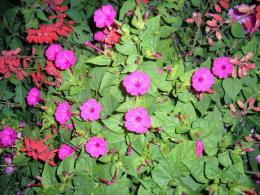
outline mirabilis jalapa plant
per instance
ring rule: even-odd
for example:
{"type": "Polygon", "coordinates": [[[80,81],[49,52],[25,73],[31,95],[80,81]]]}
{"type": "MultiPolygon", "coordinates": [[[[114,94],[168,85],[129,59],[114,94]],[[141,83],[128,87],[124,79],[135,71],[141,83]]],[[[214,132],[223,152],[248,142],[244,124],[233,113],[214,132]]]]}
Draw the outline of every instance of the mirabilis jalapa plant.
{"type": "MultiPolygon", "coordinates": [[[[42,124],[39,132],[34,134],[25,131],[23,138],[16,138],[6,133],[4,128],[0,133],[5,134],[0,143],[9,143],[8,147],[17,146],[15,158],[26,159],[30,162],[37,160],[45,163],[38,175],[34,175],[34,181],[28,185],[31,191],[50,194],[64,193],[71,194],[223,194],[255,193],[255,185],[248,173],[256,177],[258,157],[252,151],[259,151],[255,143],[260,140],[257,130],[260,124],[256,120],[259,109],[259,62],[256,56],[259,49],[257,34],[245,35],[243,24],[229,20],[228,11],[229,1],[221,0],[204,14],[192,14],[192,9],[199,10],[204,8],[199,1],[162,2],[136,1],[125,1],[117,11],[112,4],[102,5],[95,10],[92,19],[96,27],[93,36],[79,42],[74,36],[82,26],[87,28],[87,24],[82,25],[79,21],[71,22],[67,25],[76,29],[64,42],[56,39],[41,52],[46,57],[47,65],[52,64],[56,84],[49,86],[47,92],[36,86],[29,90],[26,99],[29,107],[41,107],[44,111],[41,118],[42,124]],[[209,25],[207,17],[217,11],[226,20],[217,27],[210,22],[212,35],[206,29],[209,25]],[[238,132],[238,126],[245,128],[253,128],[252,132],[241,136],[238,132]],[[196,32],[194,39],[190,36],[193,31],[192,20],[197,20],[199,15],[200,21],[194,28],[196,32]],[[246,164],[246,156],[254,157],[252,163],[246,164]],[[182,13],[187,5],[191,11],[188,15],[182,13]],[[249,63],[251,68],[245,69],[241,75],[241,69],[249,63]],[[216,31],[218,39],[213,43],[210,39],[215,39],[216,31]],[[242,102],[247,103],[248,108],[242,106],[242,102]],[[246,137],[238,140],[237,136],[246,137]]],[[[79,4],[70,3],[71,9],[81,9],[79,4]]],[[[19,160],[14,160],[13,164],[19,166],[19,160]]],[[[72,19],[77,20],[75,15],[69,14],[72,19]]],[[[56,6],[66,6],[65,2],[56,6]]],[[[28,31],[28,37],[33,32],[28,31]]]]}

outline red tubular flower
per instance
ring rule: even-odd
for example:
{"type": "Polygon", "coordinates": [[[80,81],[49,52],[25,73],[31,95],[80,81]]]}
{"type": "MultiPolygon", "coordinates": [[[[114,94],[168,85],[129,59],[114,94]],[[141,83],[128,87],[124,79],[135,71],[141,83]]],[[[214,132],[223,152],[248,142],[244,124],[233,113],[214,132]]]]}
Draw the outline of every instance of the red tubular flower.
{"type": "Polygon", "coordinates": [[[44,79],[45,79],[44,75],[42,75],[40,70],[40,66],[39,63],[37,67],[37,71],[36,73],[32,72],[31,71],[31,76],[34,83],[37,88],[40,88],[43,83],[44,83],[44,79]]]}
{"type": "Polygon", "coordinates": [[[51,134],[48,134],[44,139],[37,141],[31,138],[30,139],[26,137],[24,139],[24,145],[25,145],[22,149],[21,147],[21,152],[26,152],[28,157],[29,156],[31,157],[35,160],[41,160],[45,162],[46,162],[52,166],[54,166],[56,165],[53,160],[54,157],[56,152],[59,150],[57,149],[55,149],[51,151],[49,151],[48,145],[45,145],[44,142],[51,137],[51,134]]]}
{"type": "Polygon", "coordinates": [[[61,77],[60,72],[51,61],[47,61],[47,64],[45,68],[44,69],[47,73],[48,74],[55,77],[56,80],[61,83],[62,82],[62,78],[61,77]]]}
{"type": "Polygon", "coordinates": [[[113,45],[119,42],[121,35],[118,33],[116,28],[112,28],[110,31],[107,27],[104,31],[104,35],[105,33],[106,35],[104,42],[108,45],[109,48],[113,46],[111,45],[113,45]]]}
{"type": "Polygon", "coordinates": [[[147,4],[151,1],[149,0],[136,0],[136,4],[140,4],[141,1],[143,4],[147,4]]]}

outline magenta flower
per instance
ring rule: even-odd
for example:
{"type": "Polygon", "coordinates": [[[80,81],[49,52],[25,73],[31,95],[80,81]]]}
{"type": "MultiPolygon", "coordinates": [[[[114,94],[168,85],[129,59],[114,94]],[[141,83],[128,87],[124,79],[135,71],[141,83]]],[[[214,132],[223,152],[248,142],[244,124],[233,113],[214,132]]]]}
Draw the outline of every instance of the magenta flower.
{"type": "Polygon", "coordinates": [[[256,160],[258,164],[259,163],[260,165],[260,154],[256,156],[256,160]]]}
{"type": "Polygon", "coordinates": [[[11,175],[14,171],[14,167],[12,166],[7,166],[4,171],[6,173],[4,174],[11,175]]]}
{"type": "Polygon", "coordinates": [[[57,54],[61,51],[62,51],[62,49],[61,45],[57,44],[51,44],[46,50],[45,55],[48,60],[53,61],[56,59],[57,54]]]}
{"type": "Polygon", "coordinates": [[[126,89],[127,92],[133,96],[142,95],[144,95],[149,90],[150,86],[150,81],[151,83],[149,76],[145,73],[140,71],[137,71],[133,72],[129,75],[125,77],[123,81],[123,85],[126,89]]]}
{"type": "Polygon", "coordinates": [[[63,102],[65,103],[59,103],[56,109],[55,114],[55,118],[61,125],[65,125],[66,122],[70,119],[71,115],[71,108],[69,103],[67,102],[63,102]]]}
{"type": "Polygon", "coordinates": [[[99,31],[95,33],[94,36],[94,40],[98,41],[103,42],[105,41],[106,35],[104,32],[100,31],[99,31]]]}
{"type": "Polygon", "coordinates": [[[212,86],[214,83],[214,77],[212,73],[207,68],[203,67],[204,68],[199,68],[199,69],[195,71],[192,77],[192,85],[194,89],[198,92],[205,92],[209,90],[212,86]]]}
{"type": "Polygon", "coordinates": [[[76,63],[76,57],[73,51],[69,50],[66,50],[58,52],[57,57],[56,55],[55,65],[56,67],[61,69],[62,70],[66,70],[72,66],[76,63]]]}
{"type": "Polygon", "coordinates": [[[116,15],[116,11],[113,9],[112,5],[105,5],[95,11],[94,16],[94,20],[96,24],[96,27],[101,28],[106,27],[104,26],[110,27],[113,23],[115,19],[116,15]]]}
{"type": "Polygon", "coordinates": [[[124,124],[128,131],[134,132],[140,134],[147,132],[148,129],[151,125],[151,119],[146,110],[147,109],[145,109],[141,107],[136,107],[138,108],[130,109],[129,109],[127,113],[125,115],[125,122],[124,124]]]}
{"type": "Polygon", "coordinates": [[[3,148],[9,147],[14,145],[17,134],[14,130],[14,129],[10,127],[6,127],[1,130],[3,131],[0,131],[0,147],[5,147],[3,148]]]}
{"type": "Polygon", "coordinates": [[[59,159],[63,160],[69,156],[74,152],[74,149],[68,145],[66,144],[62,144],[58,152],[58,155],[59,159]]]}
{"type": "Polygon", "coordinates": [[[204,148],[201,140],[197,140],[196,143],[196,154],[197,158],[200,158],[204,150],[204,148]]]}
{"type": "Polygon", "coordinates": [[[28,105],[31,106],[35,106],[40,100],[40,90],[39,90],[35,87],[33,87],[28,93],[26,98],[27,102],[28,105]]]}
{"type": "Polygon", "coordinates": [[[86,120],[93,121],[98,120],[100,117],[100,113],[102,108],[100,103],[99,103],[94,99],[91,99],[87,100],[84,104],[80,106],[80,114],[83,120],[88,121],[86,120]]]}
{"type": "Polygon", "coordinates": [[[256,31],[259,27],[260,26],[260,22],[256,19],[256,13],[254,12],[249,13],[247,12],[242,12],[242,10],[249,10],[250,8],[248,5],[244,4],[239,4],[241,5],[237,5],[228,11],[228,14],[231,19],[235,22],[238,22],[243,26],[245,34],[246,33],[252,33],[256,31]]]}
{"type": "Polygon", "coordinates": [[[229,74],[231,74],[234,68],[233,64],[230,63],[230,58],[226,57],[219,57],[214,60],[212,70],[213,74],[217,76],[217,77],[221,79],[226,78],[227,78],[229,74]]]}
{"type": "Polygon", "coordinates": [[[107,144],[106,140],[100,137],[91,137],[87,142],[85,145],[86,152],[89,154],[90,154],[90,156],[94,158],[99,158],[97,157],[102,156],[106,154],[108,150],[107,148],[107,144]]]}

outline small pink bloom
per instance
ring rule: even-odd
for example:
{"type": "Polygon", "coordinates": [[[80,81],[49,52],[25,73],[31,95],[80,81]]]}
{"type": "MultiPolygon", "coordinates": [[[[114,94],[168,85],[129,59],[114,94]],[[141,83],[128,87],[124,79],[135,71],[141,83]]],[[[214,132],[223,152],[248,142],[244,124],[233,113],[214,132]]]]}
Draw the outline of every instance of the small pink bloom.
{"type": "Polygon", "coordinates": [[[7,166],[4,171],[6,173],[4,174],[11,175],[14,171],[14,167],[12,166],[7,166]]]}
{"type": "Polygon", "coordinates": [[[72,66],[76,63],[76,57],[73,51],[69,50],[66,50],[58,52],[57,57],[56,55],[55,65],[56,67],[61,69],[62,70],[66,70],[72,66]]]}
{"type": "Polygon", "coordinates": [[[94,99],[91,99],[87,100],[82,106],[81,104],[80,110],[80,114],[83,120],[88,121],[86,120],[93,121],[98,120],[100,117],[100,113],[102,108],[100,103],[99,103],[94,99]]]}
{"type": "Polygon", "coordinates": [[[62,103],[58,104],[58,105],[55,112],[55,118],[61,125],[65,125],[66,122],[70,119],[71,115],[71,108],[69,103],[67,102],[62,103]]]}
{"type": "Polygon", "coordinates": [[[98,41],[103,42],[105,41],[106,35],[104,32],[100,31],[99,31],[95,33],[94,36],[94,40],[98,41]]]}
{"type": "Polygon", "coordinates": [[[73,123],[71,123],[67,125],[68,130],[69,129],[73,129],[74,127],[73,123]]]}
{"type": "Polygon", "coordinates": [[[40,90],[39,90],[35,87],[33,87],[28,93],[26,98],[27,102],[28,105],[31,106],[35,106],[40,100],[40,90]]]}
{"type": "Polygon", "coordinates": [[[4,158],[5,163],[9,165],[12,164],[12,156],[10,155],[6,155],[4,158]]]}
{"type": "Polygon", "coordinates": [[[212,70],[213,74],[217,76],[217,77],[221,79],[226,78],[227,78],[229,74],[231,74],[234,68],[233,64],[230,63],[230,58],[226,57],[219,57],[214,60],[212,70]]]}
{"type": "Polygon", "coordinates": [[[256,156],[256,160],[258,164],[259,163],[260,165],[260,154],[256,156]]]}
{"type": "Polygon", "coordinates": [[[68,145],[64,144],[62,144],[58,152],[58,157],[62,160],[63,160],[69,156],[74,152],[74,149],[72,148],[68,145]]]}
{"type": "Polygon", "coordinates": [[[94,158],[98,158],[99,156],[103,156],[107,153],[108,149],[107,148],[107,144],[106,140],[100,137],[91,137],[87,142],[85,145],[86,152],[89,154],[90,154],[90,156],[94,158]]]}
{"type": "Polygon", "coordinates": [[[197,140],[196,143],[196,154],[197,158],[200,158],[204,150],[204,148],[201,140],[197,140]]]}
{"type": "Polygon", "coordinates": [[[146,133],[148,129],[151,125],[151,119],[147,112],[147,110],[141,107],[136,107],[138,108],[130,109],[129,109],[127,113],[125,115],[125,123],[124,123],[127,130],[132,132],[139,133],[139,134],[146,133]]]}
{"type": "Polygon", "coordinates": [[[116,13],[112,6],[113,5],[105,5],[95,11],[94,16],[94,20],[98,28],[102,28],[106,26],[109,27],[112,25],[115,19],[116,15],[116,13]]]}
{"type": "Polygon", "coordinates": [[[45,56],[46,56],[48,60],[53,61],[56,59],[57,54],[61,51],[62,51],[62,49],[61,45],[57,44],[52,44],[46,49],[45,56]]]}
{"type": "Polygon", "coordinates": [[[3,131],[0,131],[0,147],[5,147],[3,148],[9,147],[14,145],[17,134],[11,127],[6,127],[1,130],[3,131]]]}
{"type": "Polygon", "coordinates": [[[136,71],[134,72],[133,72],[129,75],[125,77],[123,81],[123,85],[126,89],[127,92],[133,96],[142,95],[143,95],[148,92],[148,91],[150,87],[150,81],[151,83],[149,76],[145,73],[140,71],[136,71]]]}
{"type": "Polygon", "coordinates": [[[196,71],[194,73],[192,77],[192,85],[195,90],[199,92],[205,92],[209,90],[212,86],[214,83],[214,77],[212,73],[207,68],[203,67],[204,68],[200,68],[196,71]]]}

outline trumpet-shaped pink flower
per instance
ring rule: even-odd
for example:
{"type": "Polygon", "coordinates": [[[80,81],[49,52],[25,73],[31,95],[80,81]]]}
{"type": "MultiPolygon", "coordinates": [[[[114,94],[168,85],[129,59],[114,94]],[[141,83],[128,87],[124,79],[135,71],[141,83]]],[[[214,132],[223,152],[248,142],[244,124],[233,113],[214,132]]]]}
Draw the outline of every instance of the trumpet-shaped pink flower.
{"type": "Polygon", "coordinates": [[[108,149],[107,148],[107,144],[106,140],[100,137],[91,137],[87,142],[85,145],[86,152],[89,154],[90,154],[90,156],[94,158],[98,158],[99,156],[103,156],[107,153],[108,149]]]}
{"type": "Polygon", "coordinates": [[[125,115],[125,127],[126,127],[128,131],[134,132],[140,134],[147,132],[148,129],[151,125],[151,119],[146,110],[147,109],[145,109],[141,107],[136,107],[138,108],[130,109],[129,109],[127,113],[125,115]]]}
{"type": "Polygon", "coordinates": [[[56,56],[55,65],[56,67],[61,69],[62,70],[66,70],[72,66],[76,63],[76,57],[73,51],[69,50],[63,50],[65,51],[60,51],[56,56]]]}
{"type": "Polygon", "coordinates": [[[28,93],[26,98],[27,102],[28,105],[31,106],[35,106],[40,100],[40,90],[39,90],[35,87],[33,87],[28,93]]]}
{"type": "Polygon", "coordinates": [[[62,51],[62,49],[61,45],[57,44],[51,44],[46,50],[45,55],[48,60],[53,61],[56,59],[57,54],[61,51],[62,51]]]}
{"type": "Polygon", "coordinates": [[[256,160],[258,164],[259,163],[260,165],[260,154],[256,156],[256,160]]]}
{"type": "Polygon", "coordinates": [[[230,63],[230,58],[226,57],[219,57],[214,60],[212,70],[213,74],[217,76],[217,77],[221,79],[226,78],[227,78],[229,74],[231,74],[234,68],[233,64],[230,63]]]}
{"type": "Polygon", "coordinates": [[[58,157],[62,160],[63,160],[69,156],[74,152],[74,149],[70,147],[70,146],[66,144],[62,144],[58,152],[58,157]]]}
{"type": "Polygon", "coordinates": [[[149,76],[145,73],[140,71],[136,71],[134,72],[133,72],[129,75],[125,77],[123,81],[123,85],[126,89],[127,92],[133,96],[142,95],[143,95],[148,92],[148,91],[150,87],[150,81],[151,83],[149,76]]]}
{"type": "Polygon", "coordinates": [[[209,90],[212,86],[214,83],[214,77],[212,73],[207,68],[203,67],[194,72],[193,76],[192,77],[192,85],[195,90],[199,92],[205,92],[209,90]]]}
{"type": "Polygon", "coordinates": [[[115,19],[116,15],[116,13],[112,6],[113,5],[105,5],[95,11],[94,16],[94,20],[96,24],[96,27],[101,28],[106,27],[104,26],[110,27],[113,23],[115,19]]]}
{"type": "Polygon", "coordinates": [[[196,154],[197,158],[200,158],[204,150],[204,148],[201,140],[197,140],[196,143],[196,154]]]}
{"type": "Polygon", "coordinates": [[[14,145],[17,134],[14,130],[14,129],[10,127],[6,127],[1,130],[3,131],[0,131],[0,147],[4,147],[4,148],[13,146],[14,145]]]}
{"type": "Polygon", "coordinates": [[[80,110],[80,114],[83,120],[88,121],[86,120],[93,121],[98,120],[100,117],[100,113],[102,108],[100,103],[99,103],[94,99],[91,99],[87,100],[82,106],[81,104],[80,110]]]}
{"type": "Polygon", "coordinates": [[[71,115],[71,108],[69,103],[67,102],[63,102],[65,103],[59,103],[56,109],[55,114],[55,118],[61,125],[65,125],[66,122],[70,119],[71,115]]]}

